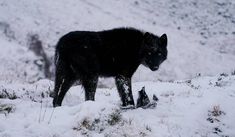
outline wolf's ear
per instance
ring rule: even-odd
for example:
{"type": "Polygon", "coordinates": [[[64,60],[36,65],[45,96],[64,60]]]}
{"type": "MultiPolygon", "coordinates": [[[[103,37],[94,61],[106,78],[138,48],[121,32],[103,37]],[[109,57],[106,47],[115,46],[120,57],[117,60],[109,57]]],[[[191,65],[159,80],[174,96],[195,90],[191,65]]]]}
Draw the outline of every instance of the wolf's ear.
{"type": "Polygon", "coordinates": [[[167,46],[167,36],[168,35],[164,34],[160,37],[160,41],[162,45],[163,46],[167,46]]]}
{"type": "Polygon", "coordinates": [[[143,41],[146,47],[147,46],[148,47],[152,45],[152,41],[153,37],[152,39],[152,34],[148,32],[145,32],[144,35],[144,41],[143,41]]]}

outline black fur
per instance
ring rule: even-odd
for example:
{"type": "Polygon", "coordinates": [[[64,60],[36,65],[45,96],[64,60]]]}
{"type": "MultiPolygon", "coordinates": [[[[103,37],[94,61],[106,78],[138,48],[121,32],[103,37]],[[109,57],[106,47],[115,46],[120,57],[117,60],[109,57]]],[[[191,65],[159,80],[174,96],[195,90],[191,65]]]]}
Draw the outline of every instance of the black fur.
{"type": "Polygon", "coordinates": [[[56,47],[55,57],[56,73],[53,106],[60,106],[65,95],[68,90],[76,80],[79,80],[85,89],[85,100],[95,100],[95,93],[98,81],[98,77],[115,77],[117,88],[122,101],[122,106],[134,105],[131,87],[131,80],[132,76],[140,64],[142,64],[148,67],[153,71],[157,70],[159,66],[167,57],[167,37],[165,33],[160,37],[147,32],[143,32],[132,28],[119,28],[117,29],[96,32],[82,31],[77,31],[71,32],[63,36],[59,41],[56,47]]]}

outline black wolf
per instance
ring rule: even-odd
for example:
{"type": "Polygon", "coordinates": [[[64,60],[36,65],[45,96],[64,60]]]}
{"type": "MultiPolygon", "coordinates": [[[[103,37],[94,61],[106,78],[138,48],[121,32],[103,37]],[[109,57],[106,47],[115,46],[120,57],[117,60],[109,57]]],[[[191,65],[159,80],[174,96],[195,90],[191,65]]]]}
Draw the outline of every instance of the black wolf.
{"type": "Polygon", "coordinates": [[[131,86],[131,80],[132,76],[140,64],[142,64],[154,71],[158,69],[160,64],[167,58],[167,35],[165,34],[159,37],[151,33],[142,31],[132,28],[118,28],[116,29],[95,32],[85,31],[77,31],[71,32],[61,37],[56,47],[55,56],[56,73],[55,77],[55,86],[53,94],[54,97],[53,102],[53,107],[60,106],[66,93],[75,81],[80,81],[85,90],[85,100],[95,100],[95,95],[98,79],[98,77],[114,77],[119,95],[121,99],[123,108],[130,105],[134,107],[134,103],[131,86]]]}

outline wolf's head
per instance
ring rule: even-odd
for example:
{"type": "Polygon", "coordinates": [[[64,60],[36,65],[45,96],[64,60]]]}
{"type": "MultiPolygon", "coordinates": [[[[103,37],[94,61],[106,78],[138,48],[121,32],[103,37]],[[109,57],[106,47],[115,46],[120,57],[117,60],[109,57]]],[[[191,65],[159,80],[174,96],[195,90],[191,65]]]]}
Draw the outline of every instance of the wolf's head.
{"type": "Polygon", "coordinates": [[[143,51],[142,55],[144,56],[142,64],[147,67],[148,67],[153,71],[159,70],[158,69],[159,67],[162,62],[167,59],[167,36],[168,35],[164,34],[160,37],[154,35],[147,32],[144,35],[143,46],[142,52],[143,51]]]}

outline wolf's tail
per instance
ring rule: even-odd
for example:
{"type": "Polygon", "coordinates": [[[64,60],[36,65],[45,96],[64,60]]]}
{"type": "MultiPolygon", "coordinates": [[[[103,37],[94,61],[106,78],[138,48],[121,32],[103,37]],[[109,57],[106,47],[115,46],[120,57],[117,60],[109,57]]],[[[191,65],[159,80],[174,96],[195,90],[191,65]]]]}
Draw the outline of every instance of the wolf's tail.
{"type": "Polygon", "coordinates": [[[62,41],[60,40],[62,39],[60,39],[57,44],[55,50],[54,60],[54,64],[57,66],[58,63],[62,56],[63,55],[61,55],[64,49],[63,50],[63,45],[64,45],[62,41]]]}

